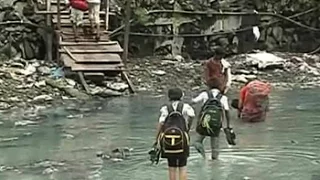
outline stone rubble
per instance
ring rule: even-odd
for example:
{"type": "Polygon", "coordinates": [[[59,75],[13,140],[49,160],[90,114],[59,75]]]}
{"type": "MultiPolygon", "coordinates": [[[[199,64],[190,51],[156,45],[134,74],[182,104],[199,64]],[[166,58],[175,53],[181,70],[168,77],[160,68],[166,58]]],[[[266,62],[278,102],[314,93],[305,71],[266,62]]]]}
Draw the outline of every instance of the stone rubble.
{"type": "MultiPolygon", "coordinates": [[[[320,58],[318,55],[312,55],[292,53],[281,53],[277,52],[273,53],[267,53],[262,51],[258,51],[255,53],[238,55],[226,58],[227,61],[231,63],[232,69],[233,89],[236,89],[244,83],[251,79],[256,79],[256,78],[269,81],[277,88],[310,87],[318,87],[320,80],[319,74],[320,58]]],[[[130,72],[130,77],[138,90],[143,91],[147,91],[160,92],[167,91],[168,88],[176,86],[180,87],[188,92],[205,88],[202,78],[203,67],[202,66],[202,61],[180,62],[160,57],[149,57],[151,58],[137,59],[132,59],[129,64],[130,72]]]]}
{"type": "MultiPolygon", "coordinates": [[[[70,99],[87,99],[91,97],[86,94],[80,82],[69,78],[65,75],[61,75],[56,71],[58,70],[57,65],[46,61],[33,59],[34,60],[25,60],[21,58],[16,58],[14,59],[0,59],[0,110],[8,110],[17,107],[29,107],[35,104],[51,104],[55,102],[70,99]]],[[[101,86],[98,86],[88,81],[91,95],[105,97],[119,96],[127,93],[128,85],[125,83],[120,81],[118,76],[114,79],[103,82],[101,86]]]]}

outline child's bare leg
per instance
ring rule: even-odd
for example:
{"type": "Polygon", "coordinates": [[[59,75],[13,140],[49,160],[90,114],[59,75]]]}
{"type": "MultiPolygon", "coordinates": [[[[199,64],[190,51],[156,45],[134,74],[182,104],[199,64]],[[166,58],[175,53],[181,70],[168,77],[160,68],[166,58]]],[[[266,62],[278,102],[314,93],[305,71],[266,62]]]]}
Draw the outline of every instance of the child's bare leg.
{"type": "Polygon", "coordinates": [[[96,26],[97,30],[96,28],[96,39],[99,40],[100,38],[100,4],[97,3],[96,5],[95,3],[94,14],[96,26]]]}
{"type": "Polygon", "coordinates": [[[179,170],[179,180],[187,180],[187,168],[185,165],[184,167],[180,167],[179,170]]]}
{"type": "Polygon", "coordinates": [[[176,180],[177,174],[177,168],[175,167],[169,167],[169,180],[176,180]]]}
{"type": "Polygon", "coordinates": [[[92,33],[94,33],[94,4],[89,3],[89,18],[91,30],[92,33]]]}
{"type": "Polygon", "coordinates": [[[96,36],[96,39],[99,40],[100,40],[100,23],[97,24],[97,29],[96,34],[97,32],[96,36]]]}

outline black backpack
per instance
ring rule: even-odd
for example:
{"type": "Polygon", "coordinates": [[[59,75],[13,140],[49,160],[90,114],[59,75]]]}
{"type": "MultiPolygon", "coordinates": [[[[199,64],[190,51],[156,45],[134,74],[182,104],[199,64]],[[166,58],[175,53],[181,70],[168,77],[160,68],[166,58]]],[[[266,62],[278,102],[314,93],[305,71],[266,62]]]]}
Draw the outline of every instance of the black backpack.
{"type": "Polygon", "coordinates": [[[161,147],[161,157],[163,158],[174,157],[185,156],[189,156],[189,144],[190,138],[189,140],[188,130],[185,118],[182,116],[183,103],[179,102],[177,106],[177,110],[174,110],[172,104],[168,105],[167,106],[168,111],[168,115],[162,127],[162,133],[161,133],[159,138],[161,147]]]}
{"type": "Polygon", "coordinates": [[[219,137],[220,130],[222,126],[222,118],[224,114],[224,109],[222,104],[221,101],[220,101],[223,95],[220,92],[215,98],[213,95],[211,91],[207,91],[208,97],[209,97],[207,101],[204,104],[201,109],[200,114],[197,125],[196,130],[200,135],[217,137],[218,135],[219,137]]]}

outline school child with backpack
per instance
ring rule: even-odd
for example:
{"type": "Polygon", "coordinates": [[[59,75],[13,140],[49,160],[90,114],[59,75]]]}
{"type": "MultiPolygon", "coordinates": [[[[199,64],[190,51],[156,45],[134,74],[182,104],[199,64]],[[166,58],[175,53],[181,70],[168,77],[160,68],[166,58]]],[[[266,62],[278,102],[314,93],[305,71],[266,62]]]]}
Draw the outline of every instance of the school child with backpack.
{"type": "Polygon", "coordinates": [[[210,88],[206,91],[201,93],[196,97],[192,99],[192,103],[197,103],[202,102],[203,105],[199,114],[199,118],[197,124],[196,131],[198,135],[194,144],[196,149],[204,158],[206,157],[204,148],[203,141],[205,137],[209,136],[211,141],[211,156],[212,160],[217,159],[219,154],[219,139],[220,131],[223,126],[223,121],[226,120],[226,128],[223,129],[226,134],[227,141],[231,145],[235,145],[235,135],[230,125],[230,120],[228,100],[227,96],[223,95],[219,88],[219,84],[216,80],[216,82],[211,82],[208,87],[210,88]]]}
{"type": "Polygon", "coordinates": [[[166,158],[168,162],[169,172],[169,180],[176,180],[177,175],[179,174],[179,180],[187,180],[187,159],[189,155],[189,150],[190,142],[189,131],[191,127],[193,119],[195,115],[194,109],[188,104],[182,102],[183,93],[181,89],[177,88],[173,88],[168,91],[169,103],[160,109],[161,114],[159,118],[159,123],[157,129],[157,133],[155,146],[159,147],[160,153],[162,158],[166,158]],[[179,171],[179,173],[176,172],[179,171]]]}

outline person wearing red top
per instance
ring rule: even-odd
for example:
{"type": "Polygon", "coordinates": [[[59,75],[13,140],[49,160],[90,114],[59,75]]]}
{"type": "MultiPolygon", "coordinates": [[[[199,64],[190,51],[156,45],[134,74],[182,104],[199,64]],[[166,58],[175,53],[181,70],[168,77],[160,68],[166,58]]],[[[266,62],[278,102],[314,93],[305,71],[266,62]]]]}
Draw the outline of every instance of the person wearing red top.
{"type": "Polygon", "coordinates": [[[265,121],[267,112],[268,112],[269,108],[269,96],[271,89],[271,87],[269,83],[264,82],[256,80],[254,80],[245,84],[245,86],[241,88],[239,95],[239,99],[233,99],[231,105],[238,110],[238,116],[242,121],[249,122],[258,122],[265,121]]]}
{"type": "Polygon", "coordinates": [[[204,79],[207,86],[209,87],[213,84],[218,84],[215,82],[218,82],[219,86],[219,90],[224,94],[226,94],[231,84],[231,66],[227,61],[223,59],[224,54],[224,50],[221,48],[219,48],[215,50],[215,55],[209,59],[204,62],[204,79]]]}

